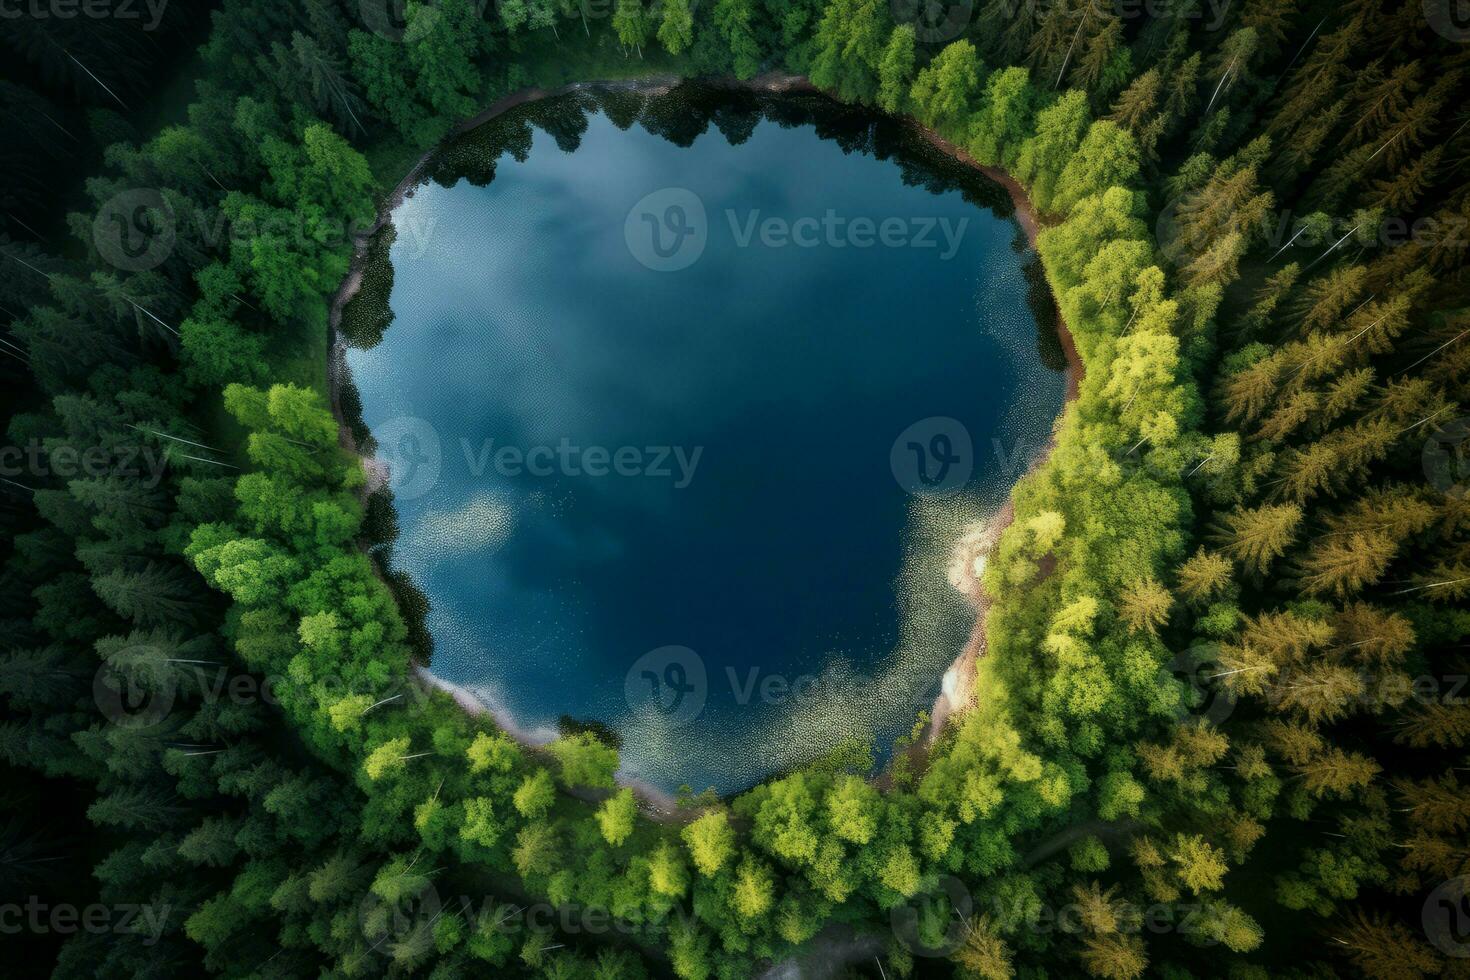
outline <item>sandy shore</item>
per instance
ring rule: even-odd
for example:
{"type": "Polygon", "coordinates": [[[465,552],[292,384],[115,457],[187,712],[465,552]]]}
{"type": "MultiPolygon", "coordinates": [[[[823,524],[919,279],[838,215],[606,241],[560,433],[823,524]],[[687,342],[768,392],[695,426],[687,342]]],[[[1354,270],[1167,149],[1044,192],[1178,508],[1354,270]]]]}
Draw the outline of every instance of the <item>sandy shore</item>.
{"type": "MultiPolygon", "coordinates": [[[[338,420],[342,446],[359,451],[341,408],[341,385],[346,378],[345,345],[337,330],[344,308],[361,286],[365,260],[372,237],[390,221],[393,212],[421,181],[434,150],[422,155],[404,178],[381,202],[373,225],[356,236],[350,271],[332,300],[329,319],[330,345],[328,380],[332,408],[338,420]]],[[[974,703],[977,662],[984,655],[986,614],[993,600],[976,584],[968,596],[975,609],[975,622],[965,647],[944,673],[940,694],[932,707],[926,738],[913,750],[922,756],[942,731],[947,721],[974,703]]],[[[455,127],[455,134],[468,131],[519,105],[594,88],[633,91],[654,95],[664,93],[686,79],[672,75],[658,75],[632,81],[582,82],[553,89],[527,88],[503,97],[455,127]]],[[[1042,222],[1020,184],[1006,172],[978,163],[964,150],[909,117],[908,124],[936,148],[1004,187],[1011,197],[1017,221],[1034,250],[1042,222]]],[[[424,666],[416,665],[413,670],[422,683],[450,694],[468,713],[491,716],[499,727],[527,747],[536,748],[545,743],[544,733],[524,730],[508,712],[492,708],[469,691],[434,676],[424,666]]],[[[807,78],[783,73],[768,73],[743,82],[730,78],[701,80],[701,84],[766,93],[821,93],[807,78]]],[[[647,783],[619,773],[619,783],[635,790],[649,815],[659,819],[681,819],[694,814],[678,808],[673,796],[647,783]]],[[[1058,333],[1067,361],[1067,387],[1063,413],[1078,394],[1084,370],[1072,336],[1058,310],[1058,333]]],[[[987,522],[978,540],[967,543],[976,555],[988,553],[1015,517],[1012,503],[1009,498],[987,522]]],[[[380,486],[386,476],[374,460],[364,459],[371,487],[380,486]]],[[[1044,462],[1054,447],[1054,437],[1031,468],[1044,462]]]]}

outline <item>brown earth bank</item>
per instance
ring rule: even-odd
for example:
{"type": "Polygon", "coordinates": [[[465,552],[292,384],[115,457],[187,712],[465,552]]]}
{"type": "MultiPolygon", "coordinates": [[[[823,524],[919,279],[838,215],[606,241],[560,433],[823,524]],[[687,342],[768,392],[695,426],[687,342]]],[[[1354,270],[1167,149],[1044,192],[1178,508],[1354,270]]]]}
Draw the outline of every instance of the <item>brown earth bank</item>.
{"type": "MultiPolygon", "coordinates": [[[[369,244],[422,179],[424,170],[436,150],[424,153],[398,185],[381,201],[373,224],[355,237],[351,268],[330,304],[328,381],[331,405],[339,425],[341,445],[356,452],[360,451],[340,403],[342,388],[346,380],[345,343],[337,331],[344,308],[360,288],[369,244]]],[[[658,75],[636,80],[576,83],[552,89],[526,88],[503,97],[453,128],[456,135],[478,127],[511,109],[530,102],[593,89],[663,94],[687,80],[716,87],[770,94],[805,93],[825,94],[803,76],[768,72],[744,82],[733,78],[689,79],[675,75],[658,75]]],[[[924,737],[908,750],[911,763],[920,766],[948,721],[974,703],[977,664],[986,647],[986,614],[993,600],[976,582],[967,596],[975,608],[975,622],[966,645],[944,674],[941,693],[934,702],[924,737]]],[[[1033,250],[1043,224],[1020,183],[1002,170],[979,164],[964,150],[908,116],[906,122],[935,148],[987,177],[1009,192],[1017,221],[1033,250]]],[[[446,692],[468,712],[491,716],[499,727],[531,749],[545,743],[544,734],[524,730],[507,712],[490,707],[468,690],[433,676],[423,665],[415,665],[414,674],[421,684],[446,692]]],[[[698,810],[679,806],[672,795],[636,778],[620,775],[619,784],[636,790],[646,816],[680,823],[697,815],[698,810]]],[[[1069,328],[1057,311],[1057,331],[1067,362],[1064,414],[1078,393],[1085,370],[1069,328]]],[[[965,546],[976,557],[988,554],[1015,517],[1012,502],[1008,499],[965,546]]],[[[373,458],[364,458],[368,494],[387,482],[383,465],[373,458]]],[[[1049,457],[1055,444],[1055,435],[1031,465],[1032,471],[1049,457]]]]}

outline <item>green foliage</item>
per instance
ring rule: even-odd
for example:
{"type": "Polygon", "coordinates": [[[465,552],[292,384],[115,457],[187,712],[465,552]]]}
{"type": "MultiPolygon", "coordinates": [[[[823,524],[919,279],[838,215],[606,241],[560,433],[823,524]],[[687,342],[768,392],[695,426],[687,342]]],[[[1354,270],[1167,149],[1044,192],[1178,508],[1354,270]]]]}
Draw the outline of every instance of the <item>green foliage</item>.
{"type": "MultiPolygon", "coordinates": [[[[986,909],[967,916],[952,960],[962,976],[1184,974],[1177,946],[1209,944],[1222,972],[1327,961],[1371,975],[1432,973],[1439,965],[1382,896],[1417,896],[1463,872],[1467,794],[1445,758],[1470,740],[1464,704],[1411,695],[1415,676],[1440,678],[1470,635],[1464,501],[1436,483],[1434,446],[1466,402],[1462,246],[1448,235],[1387,246],[1370,229],[1414,208],[1452,223],[1463,217],[1465,135],[1440,121],[1464,100],[1465,73],[1411,18],[1356,7],[1335,24],[1250,1],[1207,39],[1178,21],[1067,4],[1014,15],[985,3],[976,29],[935,52],[873,0],[761,3],[614,5],[610,24],[558,32],[576,5],[508,0],[485,14],[468,0],[407,4],[403,35],[346,4],[266,5],[227,0],[217,14],[188,119],[139,144],[119,118],[95,125],[118,140],[87,192],[98,207],[125,188],[159,187],[178,240],[156,270],[97,269],[91,215],[73,217],[85,247],[56,256],[0,235],[16,275],[0,286],[16,357],[38,388],[9,434],[57,453],[148,442],[169,464],[154,487],[112,475],[20,485],[5,553],[11,645],[0,666],[5,760],[86,788],[103,900],[151,900],[184,910],[146,947],[137,935],[67,940],[59,974],[145,975],[148,971],[360,975],[380,968],[448,977],[485,970],[552,976],[643,976],[635,957],[513,920],[513,905],[405,920],[427,893],[494,879],[538,899],[616,916],[685,977],[745,977],[835,922],[884,926],[959,875],[986,909]],[[395,170],[489,100],[588,57],[624,73],[655,36],[675,71],[752,75],[784,63],[843,100],[911,113],[984,164],[1007,168],[1040,212],[1040,262],[1083,369],[1048,458],[1021,479],[982,578],[988,604],[974,706],[904,753],[878,784],[852,759],[809,767],[663,824],[641,818],[633,791],[617,787],[617,750],[582,732],[535,751],[412,680],[409,627],[371,559],[359,549],[365,477],[318,385],[330,302],[395,170]],[[102,723],[93,680],[112,673],[170,707],[154,726],[102,723]],[[1163,940],[1126,928],[1130,905],[1197,903],[1196,932],[1163,940]],[[1065,938],[1024,927],[1027,913],[1076,901],[1084,933],[1065,938]],[[220,698],[206,672],[270,681],[271,698],[220,698]],[[1276,229],[1280,200],[1306,217],[1276,229]]],[[[62,47],[23,43],[41,74],[67,77],[101,51],[88,27],[62,47]]],[[[938,941],[955,917],[944,900],[918,914],[919,933],[938,941]]],[[[895,945],[878,964],[890,974],[913,970],[914,956],[895,945]]],[[[55,119],[22,93],[20,119],[55,119]]],[[[380,333],[382,315],[348,319],[380,333]]]]}
{"type": "Polygon", "coordinates": [[[974,47],[968,41],[960,40],[947,45],[915,78],[910,97],[918,119],[945,134],[961,131],[960,122],[968,118],[981,81],[981,66],[974,47]]]}
{"type": "Polygon", "coordinates": [[[911,25],[900,24],[894,28],[879,64],[879,89],[876,100],[879,107],[890,113],[903,113],[909,107],[909,92],[912,85],[916,62],[915,31],[911,25]]]}
{"type": "Polygon", "coordinates": [[[832,90],[844,101],[871,104],[876,100],[879,88],[879,70],[890,29],[886,14],[887,6],[874,0],[834,0],[824,11],[816,29],[814,40],[815,48],[809,74],[812,82],[820,88],[832,90]]]}

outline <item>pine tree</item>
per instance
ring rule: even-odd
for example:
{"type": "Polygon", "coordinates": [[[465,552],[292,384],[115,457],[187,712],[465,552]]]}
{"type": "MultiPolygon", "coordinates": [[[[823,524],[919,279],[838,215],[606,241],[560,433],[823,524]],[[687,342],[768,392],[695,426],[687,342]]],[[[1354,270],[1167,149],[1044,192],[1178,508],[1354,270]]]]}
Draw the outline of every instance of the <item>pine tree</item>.
{"type": "Polygon", "coordinates": [[[1275,559],[1283,554],[1294,541],[1303,515],[1301,509],[1293,504],[1267,505],[1252,509],[1238,509],[1224,516],[1215,536],[1227,554],[1256,574],[1264,574],[1275,559]]]}
{"type": "Polygon", "coordinates": [[[1196,603],[1206,602],[1223,591],[1230,584],[1233,565],[1228,559],[1202,547],[1178,569],[1178,585],[1185,598],[1196,603]]]}
{"type": "Polygon", "coordinates": [[[911,25],[898,25],[892,32],[878,69],[879,79],[878,105],[885,111],[891,113],[902,113],[907,106],[915,68],[915,31],[911,25]]]}
{"type": "Polygon", "coordinates": [[[1375,374],[1372,367],[1364,367],[1344,374],[1333,380],[1329,387],[1320,413],[1314,423],[1314,428],[1320,431],[1336,422],[1345,414],[1356,409],[1367,395],[1372,391],[1375,374]]]}
{"type": "Polygon", "coordinates": [[[1241,317],[1238,332],[1242,340],[1248,341],[1271,324],[1275,311],[1294,286],[1300,274],[1300,267],[1294,261],[1271,275],[1253,296],[1253,304],[1248,312],[1241,317]]]}
{"type": "Polygon", "coordinates": [[[1079,955],[1084,967],[1090,975],[1108,980],[1132,980],[1143,975],[1149,963],[1142,938],[1135,935],[1108,934],[1089,936],[1084,939],[1084,949],[1079,955]]]}
{"type": "Polygon", "coordinates": [[[1286,722],[1271,718],[1263,726],[1266,742],[1271,750],[1294,767],[1303,766],[1322,752],[1324,745],[1323,737],[1313,729],[1300,722],[1286,722]]]}
{"type": "Polygon", "coordinates": [[[58,703],[63,697],[75,691],[77,685],[86,675],[72,659],[69,652],[60,646],[51,645],[46,647],[12,650],[0,655],[0,692],[16,704],[30,706],[35,710],[58,703]]]}
{"type": "Polygon", "coordinates": [[[1356,670],[1328,663],[1313,663],[1297,671],[1277,686],[1273,706],[1278,710],[1295,713],[1311,726],[1315,727],[1338,720],[1361,705],[1365,691],[1363,678],[1356,670]]]}
{"type": "Polygon", "coordinates": [[[1436,779],[1413,780],[1401,778],[1394,781],[1393,785],[1409,815],[1409,820],[1417,827],[1438,835],[1463,834],[1470,826],[1470,795],[1460,784],[1455,773],[1452,769],[1436,779]]]}
{"type": "Polygon", "coordinates": [[[1229,421],[1252,423],[1271,402],[1279,389],[1279,377],[1282,372],[1282,366],[1278,358],[1267,356],[1227,377],[1222,386],[1222,397],[1227,407],[1229,421]]]}
{"type": "Polygon", "coordinates": [[[1197,100],[1196,93],[1201,62],[1200,52],[1194,52],[1187,57],[1167,79],[1167,94],[1161,114],[1168,120],[1171,126],[1191,111],[1197,100]]]}
{"type": "Polygon", "coordinates": [[[1301,333],[1306,334],[1324,330],[1339,330],[1341,317],[1359,304],[1366,289],[1367,270],[1364,266],[1355,264],[1334,269],[1307,284],[1301,292],[1301,299],[1296,303],[1294,312],[1301,318],[1301,333]]]}
{"type": "Polygon", "coordinates": [[[911,99],[920,118],[943,131],[956,125],[967,116],[980,85],[981,69],[974,47],[967,41],[961,40],[947,45],[932,62],[918,73],[911,91],[911,99]]]}
{"type": "Polygon", "coordinates": [[[1435,701],[1414,706],[1398,724],[1395,740],[1415,748],[1440,747],[1462,747],[1470,741],[1470,703],[1447,703],[1435,701]]]}
{"type": "Polygon", "coordinates": [[[1280,51],[1292,28],[1291,20],[1297,9],[1297,0],[1247,0],[1242,11],[1240,21],[1242,26],[1253,30],[1258,40],[1260,54],[1266,59],[1272,59],[1280,51]]]}
{"type": "Polygon", "coordinates": [[[1402,614],[1377,607],[1364,602],[1355,602],[1339,610],[1331,619],[1338,650],[1349,652],[1353,659],[1370,666],[1397,666],[1414,647],[1416,636],[1412,623],[1402,614]]]}
{"type": "Polygon", "coordinates": [[[1197,895],[1207,891],[1216,891],[1223,887],[1224,876],[1228,868],[1222,853],[1200,835],[1181,834],[1176,835],[1168,857],[1177,867],[1176,872],[1180,883],[1197,895]]]}
{"type": "Polygon", "coordinates": [[[662,19],[657,32],[657,37],[667,51],[672,55],[678,56],[693,43],[694,25],[689,0],[665,0],[662,19]]]}
{"type": "Polygon", "coordinates": [[[339,130],[345,132],[362,131],[364,127],[360,117],[365,107],[355,91],[356,86],[337,59],[327,51],[313,38],[298,32],[293,32],[289,51],[277,45],[276,59],[282,70],[297,80],[305,88],[316,111],[333,119],[339,130]]]}
{"type": "Polygon", "coordinates": [[[1289,132],[1321,112],[1325,104],[1332,101],[1348,70],[1347,62],[1364,29],[1364,18],[1360,15],[1352,18],[1336,30],[1318,35],[1307,57],[1293,73],[1291,81],[1283,91],[1279,108],[1267,122],[1267,131],[1273,135],[1289,132]]]}
{"type": "Polygon", "coordinates": [[[1138,581],[1124,591],[1118,612],[1131,631],[1155,635],[1168,619],[1173,600],[1168,591],[1152,578],[1138,581]]]}
{"type": "Polygon", "coordinates": [[[1356,104],[1352,123],[1344,133],[1341,144],[1344,148],[1357,145],[1388,134],[1392,122],[1402,114],[1421,85],[1419,78],[1422,68],[1416,60],[1395,67],[1385,75],[1377,62],[1371,65],[1354,84],[1353,98],[1356,104]]]}
{"type": "Polygon", "coordinates": [[[1355,908],[1334,930],[1334,938],[1354,966],[1367,976],[1388,978],[1417,977],[1440,973],[1441,961],[1422,939],[1399,922],[1391,921],[1380,914],[1371,914],[1355,908]]]}
{"type": "Polygon", "coordinates": [[[1065,69],[1065,61],[1077,38],[1086,27],[1086,20],[1091,12],[1091,7],[1070,2],[1058,2],[1047,7],[1036,30],[1030,36],[1027,47],[1027,59],[1030,66],[1056,88],[1061,88],[1061,74],[1065,69]]]}
{"type": "Polygon", "coordinates": [[[1299,664],[1307,660],[1313,652],[1329,645],[1334,637],[1332,626],[1325,620],[1291,611],[1263,612],[1248,619],[1241,636],[1245,643],[1266,653],[1275,662],[1282,665],[1299,664]]]}
{"type": "Polygon", "coordinates": [[[1320,396],[1316,391],[1309,389],[1299,389],[1287,395],[1285,399],[1277,402],[1274,410],[1262,420],[1252,438],[1276,442],[1282,441],[1300,426],[1317,417],[1320,411],[1320,396]]]}
{"type": "Polygon", "coordinates": [[[1157,69],[1150,69],[1135,79],[1116,101],[1108,118],[1137,134],[1145,121],[1155,110],[1162,86],[1160,74],[1157,69]]]}
{"type": "Polygon", "coordinates": [[[1370,191],[1365,194],[1365,201],[1369,206],[1382,208],[1392,213],[1405,213],[1410,211],[1432,186],[1443,150],[1443,145],[1432,147],[1391,176],[1374,182],[1370,191]]]}
{"type": "Polygon", "coordinates": [[[119,614],[145,626],[161,625],[170,623],[186,625],[192,623],[200,606],[195,587],[182,570],[172,566],[150,563],[140,572],[130,572],[120,569],[93,579],[93,587],[99,597],[119,614]]]}
{"type": "Polygon", "coordinates": [[[1327,535],[1315,539],[1295,564],[1303,589],[1313,595],[1331,595],[1340,599],[1355,595],[1367,586],[1379,582],[1398,552],[1397,544],[1391,536],[1379,532],[1327,535]]]}
{"type": "Polygon", "coordinates": [[[625,48],[635,50],[641,60],[643,56],[642,50],[654,28],[641,0],[616,0],[612,20],[612,24],[620,42],[625,48]]]}
{"type": "Polygon", "coordinates": [[[1032,4],[1017,5],[1011,0],[985,0],[977,18],[977,29],[972,32],[980,42],[990,46],[985,53],[988,59],[999,64],[1018,64],[1029,49],[1031,39],[1037,27],[1037,17],[1042,5],[1032,4]]]}
{"type": "Polygon", "coordinates": [[[178,821],[187,812],[175,795],[162,789],[141,785],[123,785],[115,790],[102,794],[88,807],[87,816],[98,824],[157,833],[178,821]]]}
{"type": "Polygon", "coordinates": [[[1011,960],[1011,951],[988,916],[978,915],[972,917],[966,928],[963,944],[953,953],[953,959],[965,976],[985,980],[1009,980],[1016,975],[1011,960]]]}
{"type": "Polygon", "coordinates": [[[1123,40],[1123,29],[1121,19],[1114,13],[1089,5],[1083,19],[1083,29],[1089,36],[1076,58],[1076,67],[1072,74],[1075,83],[1088,90],[1095,90],[1104,80],[1105,72],[1123,40]],[[1101,16],[1092,16],[1096,12],[1101,16]]]}
{"type": "Polygon", "coordinates": [[[1350,752],[1330,746],[1321,754],[1295,767],[1296,771],[1302,776],[1305,789],[1315,797],[1330,795],[1340,797],[1367,786],[1381,771],[1379,764],[1361,753],[1350,752]]]}

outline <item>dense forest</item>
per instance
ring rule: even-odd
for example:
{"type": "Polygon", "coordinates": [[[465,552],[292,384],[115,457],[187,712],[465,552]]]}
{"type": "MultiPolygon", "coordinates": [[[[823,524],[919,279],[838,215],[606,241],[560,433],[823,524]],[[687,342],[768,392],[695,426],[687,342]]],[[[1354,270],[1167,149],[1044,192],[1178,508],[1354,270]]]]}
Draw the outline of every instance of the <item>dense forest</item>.
{"type": "MultiPolygon", "coordinates": [[[[7,184],[0,207],[0,361],[8,416],[1,477],[4,645],[0,658],[0,922],[11,970],[70,976],[752,977],[801,955],[812,977],[1468,976],[1470,965],[1470,700],[1469,315],[1463,310],[1470,204],[1470,34],[1452,0],[979,0],[926,5],[856,0],[498,0],[225,0],[212,6],[118,2],[6,6],[0,39],[7,184]],[[728,799],[689,794],[675,819],[655,819],[616,778],[618,749],[588,729],[533,750],[411,679],[422,644],[406,584],[385,580],[369,540],[390,507],[345,439],[327,387],[331,305],[387,194],[422,156],[486,106],[524,88],[652,76],[751,79],[771,72],[804,77],[837,100],[902,115],[1020,182],[1043,219],[1037,250],[1086,372],[1056,428],[1055,451],[1014,489],[1015,515],[984,571],[990,606],[975,702],[926,751],[900,752],[876,779],[870,746],[857,746],[728,799]]],[[[712,118],[652,119],[625,93],[587,90],[621,124],[694,138],[712,118]]],[[[486,174],[519,148],[455,143],[486,174]]],[[[525,123],[576,143],[563,121],[527,113],[525,123]]]]}

